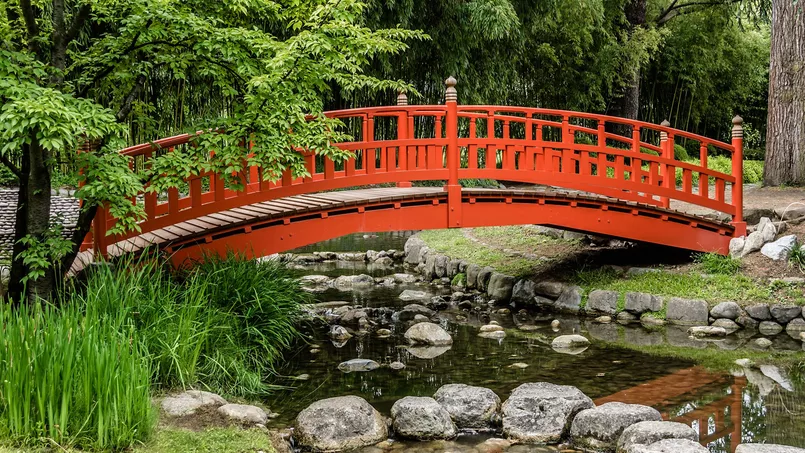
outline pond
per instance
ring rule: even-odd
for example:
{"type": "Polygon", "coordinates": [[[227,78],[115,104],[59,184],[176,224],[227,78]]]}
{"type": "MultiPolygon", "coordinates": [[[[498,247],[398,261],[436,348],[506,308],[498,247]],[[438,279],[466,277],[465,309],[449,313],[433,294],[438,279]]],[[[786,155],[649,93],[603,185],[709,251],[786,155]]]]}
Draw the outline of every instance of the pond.
{"type": "MultiPolygon", "coordinates": [[[[518,329],[517,315],[447,312],[439,313],[440,323],[454,339],[452,347],[408,348],[404,337],[406,323],[390,323],[391,336],[383,339],[371,334],[351,338],[344,345],[331,342],[326,327],[314,322],[302,327],[308,338],[286,356],[286,365],[279,372],[288,378],[279,382],[292,388],[277,393],[266,403],[280,416],[271,423],[274,427],[290,426],[299,412],[314,401],[334,396],[355,395],[363,397],[382,413],[388,415],[392,404],[403,396],[432,396],[443,384],[460,383],[490,388],[504,400],[520,383],[541,381],[576,386],[598,404],[614,401],[649,405],[659,410],[665,419],[684,422],[699,431],[702,442],[713,452],[734,452],[738,442],[763,442],[805,447],[805,388],[794,379],[757,386],[758,379],[740,372],[728,373],[710,372],[693,362],[647,354],[597,341],[579,354],[563,354],[551,349],[551,340],[559,334],[580,333],[590,338],[587,325],[577,318],[533,315],[529,323],[537,329],[526,331],[518,329]],[[337,368],[341,362],[363,357],[385,365],[401,361],[406,367],[396,371],[385,366],[370,372],[344,373],[337,368]],[[506,329],[507,335],[501,340],[478,337],[479,326],[495,320],[506,329]],[[553,318],[561,321],[558,330],[551,327],[553,318]]],[[[388,286],[377,285],[361,290],[329,290],[316,294],[317,301],[345,301],[354,306],[399,308],[410,303],[399,299],[399,294],[406,289],[424,290],[436,295],[449,295],[449,288],[420,284],[388,286]]],[[[356,235],[308,247],[305,251],[353,251],[356,244],[370,244],[374,250],[400,248],[410,233],[363,238],[356,235]]],[[[374,268],[360,262],[329,262],[300,267],[299,274],[338,275],[367,274],[378,277],[404,271],[402,267],[374,268]]],[[[464,435],[452,442],[396,443],[396,447],[412,451],[478,451],[473,447],[489,436],[464,435]]],[[[644,328],[624,326],[626,338],[645,335],[644,328]]],[[[544,451],[520,446],[506,451],[544,451]]]]}

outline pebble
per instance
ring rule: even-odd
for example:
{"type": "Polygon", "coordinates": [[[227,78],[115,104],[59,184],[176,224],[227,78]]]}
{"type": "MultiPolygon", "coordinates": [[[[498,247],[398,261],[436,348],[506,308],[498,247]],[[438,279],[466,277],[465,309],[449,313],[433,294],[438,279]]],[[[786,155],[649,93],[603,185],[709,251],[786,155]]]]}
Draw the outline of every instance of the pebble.
{"type": "Polygon", "coordinates": [[[394,362],[392,362],[389,364],[389,368],[395,370],[400,370],[405,368],[407,366],[401,362],[397,361],[394,362]]]}
{"type": "Polygon", "coordinates": [[[772,345],[772,341],[766,338],[758,338],[755,342],[756,345],[764,349],[768,348],[772,345]]]}
{"type": "Polygon", "coordinates": [[[508,368],[514,368],[523,369],[528,367],[529,365],[525,363],[521,362],[516,362],[518,363],[514,363],[508,366],[508,368]]]}
{"type": "Polygon", "coordinates": [[[554,329],[558,329],[560,326],[560,321],[558,320],[553,320],[551,323],[551,327],[554,329]]]}

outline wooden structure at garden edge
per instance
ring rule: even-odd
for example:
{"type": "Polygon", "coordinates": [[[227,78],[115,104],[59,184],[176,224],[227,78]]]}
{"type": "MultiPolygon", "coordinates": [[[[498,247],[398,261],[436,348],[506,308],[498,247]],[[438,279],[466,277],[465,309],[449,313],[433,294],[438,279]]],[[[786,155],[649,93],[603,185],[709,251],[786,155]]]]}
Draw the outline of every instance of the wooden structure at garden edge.
{"type": "MultiPolygon", "coordinates": [[[[144,193],[132,201],[144,204],[146,218],[139,223],[140,231],[116,235],[106,235],[115,220],[100,208],[79,258],[85,261],[98,254],[108,257],[156,246],[172,254],[175,263],[209,252],[239,251],[256,258],[351,233],[536,224],[699,251],[727,254],[729,239],[746,234],[742,213],[742,118],[735,117],[730,144],[671,128],[667,121],[660,125],[595,114],[524,107],[458,105],[455,78],[446,79],[445,105],[408,105],[406,94],[399,94],[397,105],[325,112],[327,116],[340,119],[355,132],[353,141],[337,144],[355,155],[342,163],[302,151],[310,176],[294,177],[288,172],[277,182],[262,181],[260,168],[250,166],[240,175],[245,185],[241,192],[227,189],[218,175],[204,174],[189,178],[184,189],[170,189],[166,194],[144,193]],[[674,142],[679,138],[699,142],[700,165],[674,159],[674,142]],[[463,179],[486,179],[536,185],[520,189],[473,189],[460,186],[463,179]],[[672,199],[731,216],[729,223],[670,209],[672,199]],[[732,157],[731,175],[707,169],[707,157],[715,152],[732,157]],[[413,187],[412,181],[446,180],[444,187],[413,187]],[[348,190],[343,189],[380,184],[392,187],[348,190]],[[677,170],[681,172],[681,185],[676,184],[677,170]]],[[[192,137],[186,134],[127,148],[120,152],[133,158],[131,165],[145,165],[155,152],[169,152],[188,143],[192,137]]]]}

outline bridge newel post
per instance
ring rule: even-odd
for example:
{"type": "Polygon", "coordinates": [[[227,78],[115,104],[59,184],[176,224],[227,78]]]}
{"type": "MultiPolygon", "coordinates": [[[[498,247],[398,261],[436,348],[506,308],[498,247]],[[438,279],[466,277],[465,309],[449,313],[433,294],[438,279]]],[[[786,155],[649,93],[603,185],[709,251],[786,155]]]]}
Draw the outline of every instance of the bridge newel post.
{"type": "MultiPolygon", "coordinates": [[[[398,116],[398,132],[397,136],[398,140],[406,140],[410,138],[409,134],[408,125],[408,110],[403,110],[398,116]]],[[[411,163],[416,161],[408,157],[408,147],[402,144],[399,148],[399,161],[401,168],[404,164],[406,170],[413,170],[411,163]]],[[[399,91],[397,98],[397,106],[403,107],[408,106],[408,99],[405,91],[399,91]]],[[[412,187],[412,183],[409,181],[400,181],[395,185],[400,188],[408,188],[412,187]]]]}
{"type": "Polygon", "coordinates": [[[732,189],[732,203],[735,208],[735,213],[733,216],[732,224],[735,228],[735,237],[746,236],[746,223],[743,218],[743,120],[741,117],[736,115],[732,121],[733,125],[731,133],[732,139],[732,144],[734,149],[732,157],[732,176],[736,179],[732,189]]]}
{"type": "Polygon", "coordinates": [[[458,177],[460,162],[458,139],[457,92],[455,88],[457,83],[456,79],[451,76],[445,80],[446,89],[445,96],[446,111],[445,122],[445,134],[447,141],[447,150],[446,163],[448,171],[448,180],[445,189],[448,195],[448,228],[456,228],[461,226],[461,188],[458,177]]]}
{"type": "MultiPolygon", "coordinates": [[[[673,142],[669,142],[669,138],[668,133],[664,130],[660,130],[660,147],[662,151],[662,157],[666,159],[673,159],[673,142]]],[[[668,165],[663,163],[660,167],[660,172],[663,177],[662,182],[662,187],[666,188],[670,188],[671,181],[669,178],[668,165]]],[[[670,201],[669,197],[660,197],[661,205],[666,209],[670,207],[670,201]]],[[[664,120],[661,124],[662,127],[667,128],[671,126],[670,122],[668,120],[664,120]]],[[[674,177],[674,185],[675,183],[675,174],[674,177]]]]}

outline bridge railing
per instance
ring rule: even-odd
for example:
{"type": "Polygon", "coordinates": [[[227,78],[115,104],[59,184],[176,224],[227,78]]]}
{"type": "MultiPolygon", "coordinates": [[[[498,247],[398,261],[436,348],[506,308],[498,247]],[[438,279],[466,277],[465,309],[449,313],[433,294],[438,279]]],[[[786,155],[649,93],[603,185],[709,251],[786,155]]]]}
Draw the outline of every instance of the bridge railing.
{"type": "MultiPolygon", "coordinates": [[[[219,175],[204,173],[187,178],[185,184],[161,194],[147,192],[133,199],[131,203],[142,203],[147,217],[139,224],[141,230],[112,237],[102,234],[93,235],[95,250],[105,251],[107,244],[161,228],[170,231],[177,223],[254,203],[290,196],[359,186],[390,183],[409,188],[412,181],[443,180],[448,195],[450,227],[461,227],[461,179],[491,179],[544,185],[589,192],[668,208],[673,199],[732,215],[737,235],[745,231],[742,215],[742,129],[740,117],[735,117],[731,143],[726,143],[671,128],[667,121],[660,125],[602,115],[536,108],[492,106],[459,106],[453,77],[446,80],[445,105],[408,105],[406,94],[399,94],[397,105],[324,112],[328,117],[340,119],[353,140],[336,145],[353,153],[351,157],[337,162],[327,157],[302,151],[308,175],[296,178],[287,170],[278,181],[264,181],[261,168],[246,165],[240,176],[244,190],[230,190],[219,175]],[[698,164],[674,159],[674,145],[677,137],[698,142],[700,151],[698,164]],[[715,153],[729,155],[732,161],[732,173],[728,174],[708,169],[708,157],[715,153]],[[726,200],[729,186],[732,200],[726,200]],[[681,184],[675,184],[679,171],[681,184]]],[[[185,134],[123,149],[122,153],[132,157],[131,166],[136,169],[146,166],[154,155],[192,146],[192,135],[185,134]]],[[[107,232],[115,220],[102,208],[96,217],[93,232],[107,232]]],[[[244,164],[249,151],[245,145],[244,164]]]]}

